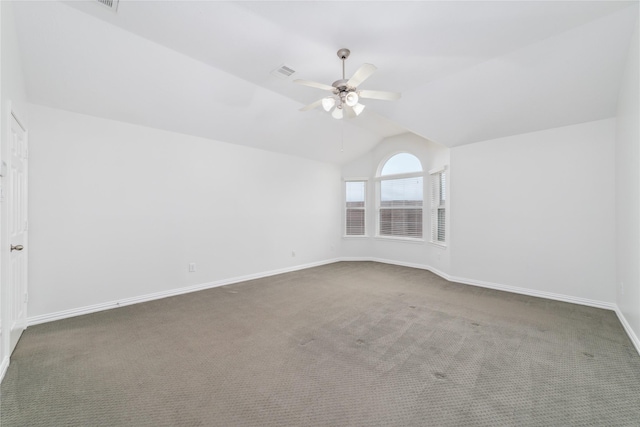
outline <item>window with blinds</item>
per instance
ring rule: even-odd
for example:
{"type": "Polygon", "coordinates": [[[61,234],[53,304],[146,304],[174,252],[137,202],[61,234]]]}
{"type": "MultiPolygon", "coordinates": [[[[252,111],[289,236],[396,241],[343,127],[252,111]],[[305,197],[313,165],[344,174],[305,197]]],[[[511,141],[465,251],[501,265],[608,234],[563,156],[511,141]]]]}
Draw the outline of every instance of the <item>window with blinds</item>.
{"type": "Polygon", "coordinates": [[[430,174],[431,180],[431,241],[440,244],[446,244],[446,199],[447,195],[446,182],[446,169],[441,169],[430,174]]]}
{"type": "Polygon", "coordinates": [[[345,181],[345,236],[362,236],[366,235],[365,221],[366,215],[366,181],[345,181]]]}
{"type": "Polygon", "coordinates": [[[383,167],[379,178],[378,211],[378,235],[383,236],[409,238],[423,238],[423,174],[420,162],[416,157],[408,153],[400,153],[390,158],[383,167]]]}

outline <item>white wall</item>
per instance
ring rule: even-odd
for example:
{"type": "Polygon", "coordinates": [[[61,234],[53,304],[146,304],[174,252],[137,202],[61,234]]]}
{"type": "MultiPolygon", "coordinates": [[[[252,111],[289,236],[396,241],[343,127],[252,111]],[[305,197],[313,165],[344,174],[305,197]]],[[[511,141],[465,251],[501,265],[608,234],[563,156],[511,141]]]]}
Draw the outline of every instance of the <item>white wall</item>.
{"type": "Polygon", "coordinates": [[[30,137],[30,294],[29,317],[42,319],[54,313],[196,285],[322,262],[336,257],[340,238],[340,172],[338,167],[286,155],[32,105],[30,137]],[[196,273],[187,272],[190,261],[198,264],[196,273]]]}
{"type": "Polygon", "coordinates": [[[629,54],[620,93],[618,107],[616,150],[616,187],[617,287],[617,302],[619,309],[635,337],[635,343],[640,352],[640,280],[640,163],[639,82],[640,77],[639,58],[638,25],[635,30],[629,50],[629,54]]]}
{"type": "Polygon", "coordinates": [[[384,260],[409,265],[431,268],[446,274],[449,269],[449,248],[443,248],[429,243],[430,224],[429,209],[429,192],[430,184],[427,172],[435,168],[449,165],[449,149],[411,133],[407,133],[385,139],[369,153],[359,159],[344,166],[342,170],[343,179],[358,178],[369,178],[368,193],[367,238],[355,237],[344,238],[342,244],[342,256],[353,259],[362,258],[384,260]],[[419,158],[425,172],[424,211],[424,225],[423,229],[424,241],[416,242],[400,241],[392,239],[375,237],[376,213],[375,209],[376,191],[375,179],[379,166],[393,155],[401,152],[408,152],[419,158]]]}
{"type": "Polygon", "coordinates": [[[498,139],[454,148],[451,152],[452,206],[452,275],[467,280],[523,289],[537,293],[567,296],[576,301],[614,304],[615,298],[614,175],[615,118],[498,139]]]}
{"type": "MultiPolygon", "coordinates": [[[[9,143],[10,115],[12,110],[20,119],[23,124],[28,127],[29,119],[27,112],[26,94],[22,74],[21,64],[11,2],[3,1],[0,4],[0,65],[0,160],[5,159],[8,152],[9,143]]],[[[3,329],[0,329],[0,378],[8,365],[9,333],[9,322],[8,312],[9,296],[5,268],[0,273],[0,317],[3,329]]],[[[2,203],[0,213],[0,255],[4,263],[8,255],[9,241],[7,235],[7,220],[6,203],[2,203]]],[[[1,182],[4,186],[4,177],[1,182]]]]}

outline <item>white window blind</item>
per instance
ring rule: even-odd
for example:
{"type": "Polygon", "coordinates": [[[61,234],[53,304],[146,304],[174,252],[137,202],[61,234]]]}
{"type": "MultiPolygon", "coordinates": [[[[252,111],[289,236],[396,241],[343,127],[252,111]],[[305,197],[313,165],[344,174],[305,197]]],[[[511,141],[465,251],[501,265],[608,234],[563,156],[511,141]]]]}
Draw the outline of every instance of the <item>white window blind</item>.
{"type": "Polygon", "coordinates": [[[414,177],[395,179],[383,179],[380,183],[379,231],[380,236],[391,236],[417,238],[422,238],[423,176],[414,177]]]}
{"type": "Polygon", "coordinates": [[[423,171],[420,160],[412,154],[404,152],[392,156],[382,165],[378,178],[377,217],[377,236],[421,239],[423,236],[423,171]]]}
{"type": "Polygon", "coordinates": [[[365,221],[366,215],[366,181],[346,181],[345,185],[345,197],[346,201],[345,206],[345,235],[350,236],[364,236],[366,233],[365,221]]]}
{"type": "Polygon", "coordinates": [[[441,170],[430,174],[432,187],[431,196],[431,242],[443,244],[446,243],[446,200],[447,196],[446,177],[446,170],[441,170]]]}

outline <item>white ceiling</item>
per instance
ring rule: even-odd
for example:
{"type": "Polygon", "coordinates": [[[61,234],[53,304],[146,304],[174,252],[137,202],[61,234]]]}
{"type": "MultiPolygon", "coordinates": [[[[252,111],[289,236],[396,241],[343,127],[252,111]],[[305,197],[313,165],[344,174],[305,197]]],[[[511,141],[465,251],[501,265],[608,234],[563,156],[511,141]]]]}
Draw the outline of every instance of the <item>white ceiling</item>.
{"type": "Polygon", "coordinates": [[[211,1],[121,1],[117,13],[94,1],[34,1],[13,3],[29,101],[42,105],[341,164],[365,153],[384,138],[409,131],[449,147],[516,134],[614,116],[621,75],[633,28],[638,18],[638,2],[594,1],[473,2],[365,1],[351,2],[287,1],[233,2],[211,1]],[[359,88],[403,92],[400,101],[367,100],[364,114],[352,120],[337,121],[319,109],[301,114],[297,109],[324,96],[324,91],[291,83],[295,77],[330,84],[341,77],[341,64],[335,52],[344,46],[352,51],[345,68],[348,77],[363,63],[374,63],[379,70],[359,88]],[[270,72],[284,63],[297,71],[291,79],[275,78],[270,72]]]}

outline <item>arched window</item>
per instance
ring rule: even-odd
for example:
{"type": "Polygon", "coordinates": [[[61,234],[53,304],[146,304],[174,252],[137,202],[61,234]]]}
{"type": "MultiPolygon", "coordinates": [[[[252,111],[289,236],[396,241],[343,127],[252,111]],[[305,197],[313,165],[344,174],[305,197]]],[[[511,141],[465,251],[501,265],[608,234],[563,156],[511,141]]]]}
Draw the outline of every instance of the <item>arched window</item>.
{"type": "Polygon", "coordinates": [[[414,155],[407,153],[399,153],[388,159],[380,169],[378,179],[378,195],[377,200],[378,220],[377,235],[382,236],[408,238],[423,238],[423,170],[419,159],[414,155]]]}

